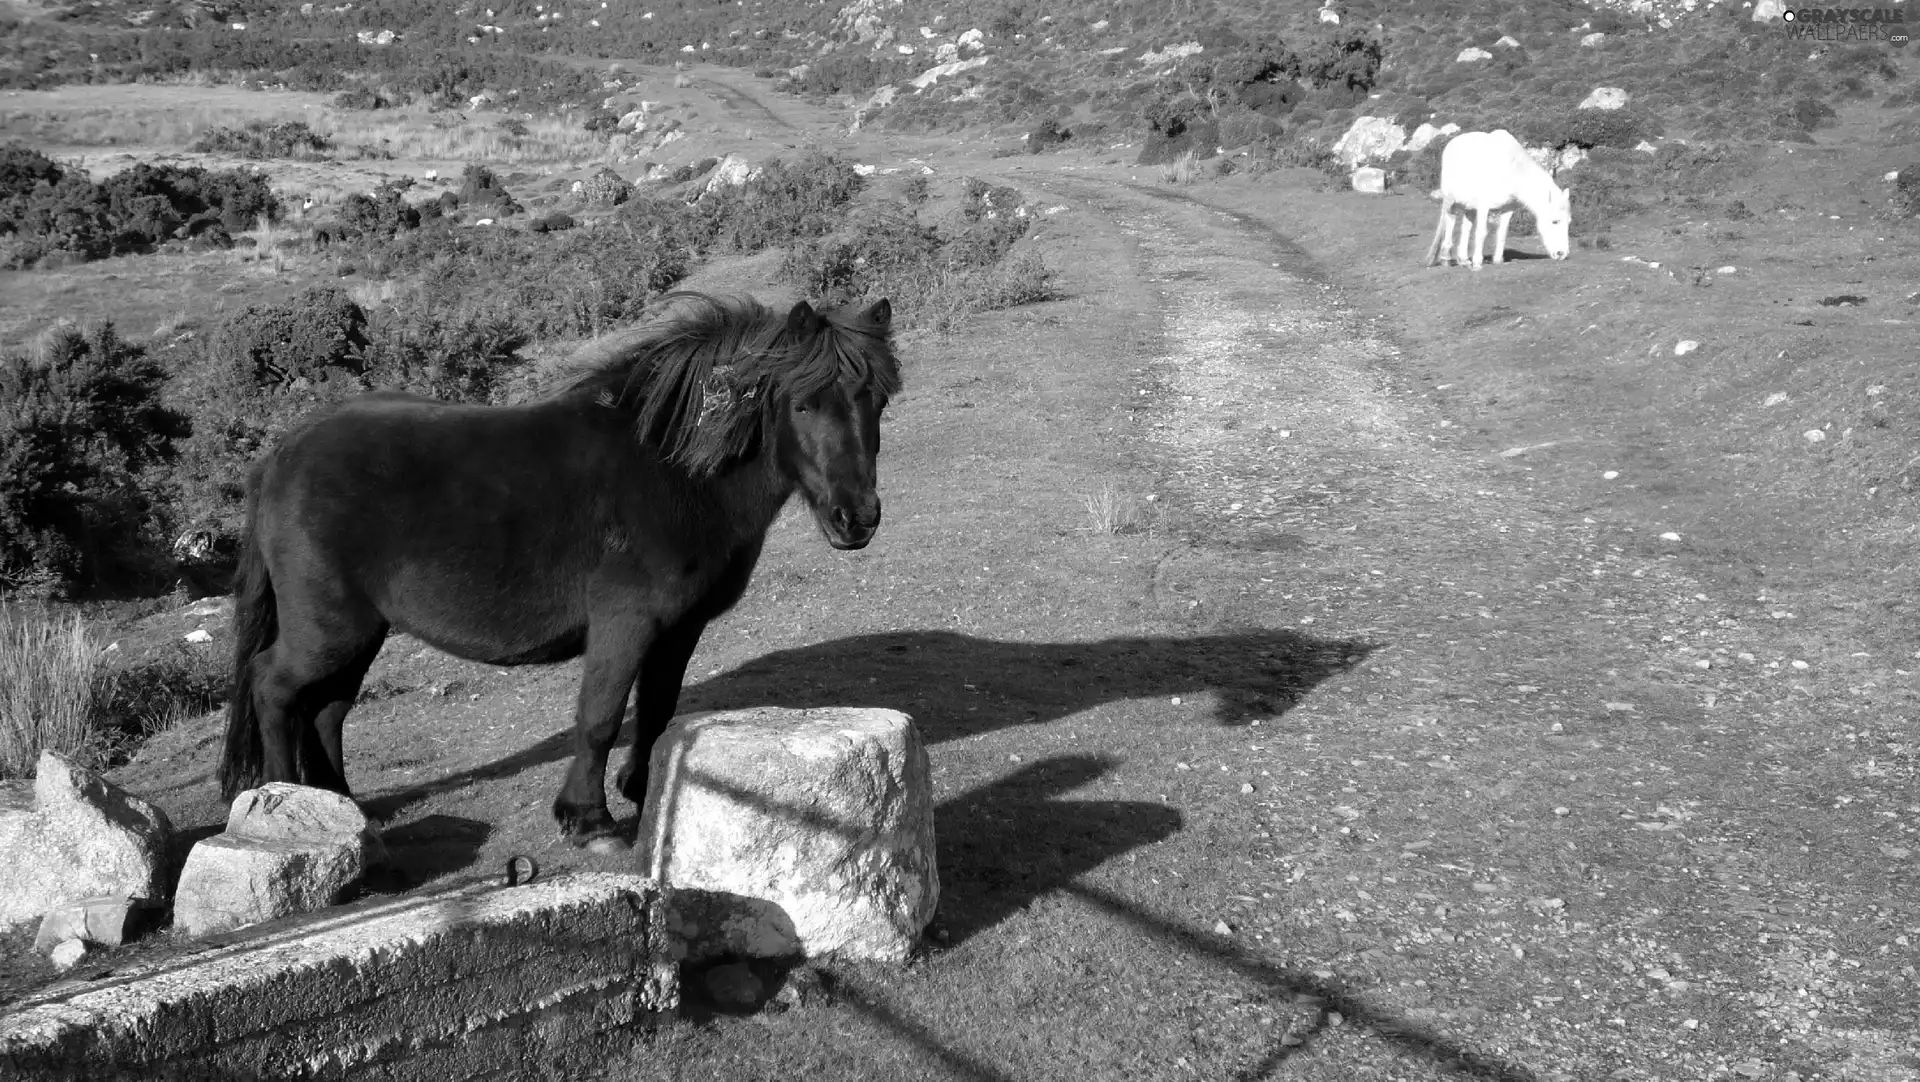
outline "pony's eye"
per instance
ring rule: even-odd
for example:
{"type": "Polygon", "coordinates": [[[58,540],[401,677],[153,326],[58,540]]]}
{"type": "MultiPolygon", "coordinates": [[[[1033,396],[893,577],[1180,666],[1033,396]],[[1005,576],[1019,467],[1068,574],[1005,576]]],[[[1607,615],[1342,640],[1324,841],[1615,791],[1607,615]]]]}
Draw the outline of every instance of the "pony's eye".
{"type": "Polygon", "coordinates": [[[808,412],[808,407],[804,402],[796,401],[793,405],[793,411],[797,414],[804,414],[808,412]]]}

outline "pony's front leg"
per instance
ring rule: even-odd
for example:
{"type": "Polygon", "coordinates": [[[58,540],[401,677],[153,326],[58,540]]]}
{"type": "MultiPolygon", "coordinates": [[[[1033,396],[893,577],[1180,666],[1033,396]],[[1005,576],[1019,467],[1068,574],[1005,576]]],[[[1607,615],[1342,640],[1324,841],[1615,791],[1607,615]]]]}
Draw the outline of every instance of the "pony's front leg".
{"type": "Polygon", "coordinates": [[[614,837],[614,821],[607,808],[604,789],[607,758],[616,738],[642,657],[650,648],[654,636],[648,620],[630,616],[596,619],[590,624],[575,722],[574,758],[552,811],[566,839],[576,845],[614,837]]]}
{"type": "Polygon", "coordinates": [[[1514,212],[1508,211],[1500,214],[1497,220],[1495,243],[1492,255],[1492,261],[1496,263],[1504,263],[1504,256],[1509,228],[1514,212]]]}
{"type": "Polygon", "coordinates": [[[1476,209],[1471,242],[1470,263],[1471,268],[1476,271],[1482,269],[1486,242],[1489,211],[1484,207],[1476,209]]]}
{"type": "Polygon", "coordinates": [[[676,714],[688,664],[708,621],[703,618],[690,618],[660,633],[642,661],[635,697],[635,726],[632,746],[627,759],[617,778],[621,793],[643,812],[649,777],[649,761],[653,746],[676,714]]]}

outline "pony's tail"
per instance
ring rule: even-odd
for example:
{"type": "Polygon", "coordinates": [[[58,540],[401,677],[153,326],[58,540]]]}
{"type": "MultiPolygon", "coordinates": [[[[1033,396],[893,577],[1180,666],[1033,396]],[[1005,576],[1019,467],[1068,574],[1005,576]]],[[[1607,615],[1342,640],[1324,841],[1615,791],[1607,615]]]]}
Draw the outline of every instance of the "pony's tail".
{"type": "Polygon", "coordinates": [[[253,694],[254,660],[277,636],[277,602],[258,535],[257,516],[263,468],[256,465],[249,480],[246,508],[246,523],[239,564],[234,583],[234,656],[226,738],[219,776],[223,798],[230,801],[239,793],[256,785],[264,769],[264,749],[253,694]]]}

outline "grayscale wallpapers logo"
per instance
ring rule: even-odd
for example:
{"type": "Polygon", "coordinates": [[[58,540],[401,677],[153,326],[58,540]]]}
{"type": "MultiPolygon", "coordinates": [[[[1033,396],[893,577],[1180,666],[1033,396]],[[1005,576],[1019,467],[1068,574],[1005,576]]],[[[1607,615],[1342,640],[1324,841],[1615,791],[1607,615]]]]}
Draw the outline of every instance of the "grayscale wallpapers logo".
{"type": "Polygon", "coordinates": [[[1828,42],[1845,43],[1879,41],[1897,48],[1905,46],[1911,40],[1904,10],[1897,8],[1799,8],[1784,10],[1781,15],[1787,33],[1792,36],[1828,42]]]}

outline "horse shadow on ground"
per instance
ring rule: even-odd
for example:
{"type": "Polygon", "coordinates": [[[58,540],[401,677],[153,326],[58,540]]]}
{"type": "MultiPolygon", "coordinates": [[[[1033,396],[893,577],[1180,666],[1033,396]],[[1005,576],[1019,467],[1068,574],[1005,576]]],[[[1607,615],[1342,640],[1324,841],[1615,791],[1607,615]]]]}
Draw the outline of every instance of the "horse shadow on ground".
{"type": "MultiPolygon", "coordinates": [[[[976,736],[1004,728],[1056,721],[1102,705],[1136,699],[1215,696],[1207,721],[1233,727],[1281,716],[1320,683],[1362,661],[1377,645],[1361,641],[1319,639],[1288,630],[1251,629],[1185,637],[1125,637],[1066,643],[1003,641],[938,630],[895,631],[854,636],[771,653],[706,679],[688,682],[680,698],[681,713],[769,706],[795,708],[853,706],[893,708],[910,715],[927,744],[976,736]]],[[[494,762],[374,795],[362,803],[382,819],[417,801],[570,757],[572,732],[564,730],[494,762]]],[[[621,741],[631,741],[631,719],[621,741]]]]}

